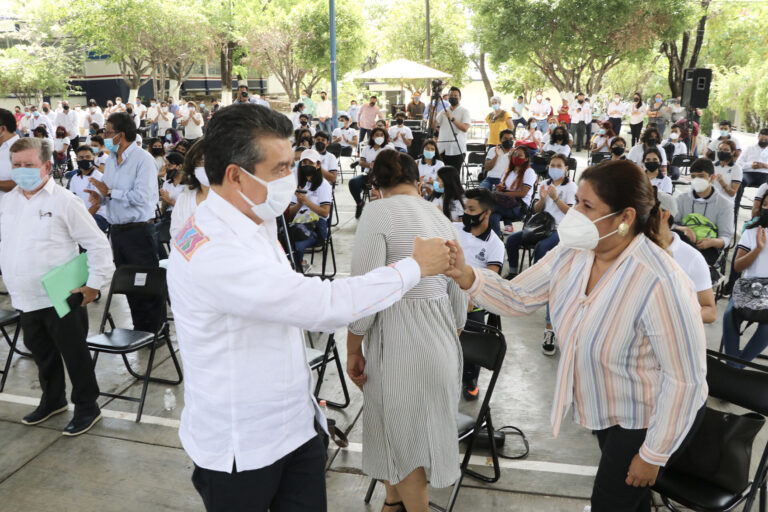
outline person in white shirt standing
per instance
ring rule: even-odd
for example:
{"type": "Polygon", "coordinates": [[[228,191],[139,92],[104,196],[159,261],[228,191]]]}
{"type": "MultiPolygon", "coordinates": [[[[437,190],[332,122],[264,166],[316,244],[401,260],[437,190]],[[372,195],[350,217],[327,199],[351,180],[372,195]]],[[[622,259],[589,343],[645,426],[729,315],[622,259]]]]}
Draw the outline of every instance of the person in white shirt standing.
{"type": "Polygon", "coordinates": [[[148,110],[147,106],[143,104],[141,98],[137,97],[135,101],[135,111],[138,116],[140,124],[139,126],[145,125],[147,110],[148,110]]]}
{"type": "Polygon", "coordinates": [[[460,105],[461,97],[461,90],[454,86],[449,89],[448,101],[450,105],[438,114],[436,119],[439,126],[438,145],[441,157],[444,163],[455,168],[461,172],[467,150],[466,145],[466,140],[471,121],[471,115],[468,109],[460,105]]]}
{"type": "Polygon", "coordinates": [[[79,198],[55,183],[51,176],[52,145],[47,139],[23,138],[11,145],[12,179],[19,185],[6,195],[0,205],[0,264],[13,307],[21,311],[21,324],[25,344],[32,354],[38,369],[42,395],[38,407],[21,420],[25,425],[35,425],[67,410],[66,392],[63,359],[73,388],[71,398],[75,406],[74,416],[62,433],[66,436],[76,436],[86,432],[102,417],[97,401],[99,390],[90,353],[87,347],[88,317],[85,306],[96,298],[101,287],[109,281],[115,269],[109,243],[79,198]],[[79,246],[87,250],[88,279],[84,286],[73,291],[68,302],[72,310],[62,318],[58,316],[41,282],[42,277],[51,270],[72,260],[79,255],[79,246]]]}
{"type": "Polygon", "coordinates": [[[574,132],[574,138],[575,144],[574,151],[579,152],[588,146],[589,142],[586,138],[586,133],[587,123],[591,123],[591,113],[585,103],[585,96],[582,92],[578,93],[576,102],[571,105],[570,110],[572,128],[574,132]]]}
{"type": "MultiPolygon", "coordinates": [[[[76,152],[79,145],[79,118],[77,113],[71,109],[68,101],[62,101],[62,111],[57,113],[55,119],[54,126],[58,127],[61,126],[65,127],[67,137],[69,140],[69,149],[76,152]]],[[[70,152],[68,150],[67,157],[68,170],[72,170],[73,168],[70,152]]]]}
{"type": "Polygon", "coordinates": [[[608,120],[611,124],[614,134],[618,136],[620,134],[622,123],[622,119],[625,113],[626,106],[622,101],[621,95],[619,93],[615,93],[613,101],[608,104],[607,110],[608,120]]]}
{"type": "Polygon", "coordinates": [[[536,120],[537,126],[537,130],[544,134],[547,130],[547,120],[550,114],[551,108],[551,104],[544,99],[542,90],[537,90],[535,98],[528,107],[532,117],[536,120]]]}
{"type": "Polygon", "coordinates": [[[389,132],[390,140],[397,150],[404,153],[408,153],[408,149],[409,149],[413,140],[413,135],[411,129],[404,125],[406,116],[405,112],[400,111],[395,114],[395,125],[389,128],[389,132]]]}
{"type": "Polygon", "coordinates": [[[318,131],[322,131],[330,134],[333,130],[333,106],[331,100],[328,99],[326,91],[321,91],[320,96],[321,100],[317,105],[318,131]]]}
{"type": "Polygon", "coordinates": [[[85,121],[88,127],[94,123],[98,124],[100,129],[104,127],[105,118],[100,107],[98,107],[95,100],[91,99],[89,103],[88,109],[85,117],[85,121]]]}
{"type": "Polygon", "coordinates": [[[181,124],[184,128],[184,138],[190,141],[194,141],[203,135],[203,125],[204,123],[202,114],[198,112],[197,105],[193,102],[188,102],[186,105],[186,113],[182,118],[181,124]]]}
{"type": "Polygon", "coordinates": [[[10,148],[20,137],[16,134],[17,124],[14,115],[7,109],[0,108],[0,204],[4,195],[15,187],[16,183],[12,180],[11,173],[10,148]]]}
{"type": "Polygon", "coordinates": [[[50,120],[46,115],[42,115],[33,104],[30,108],[32,113],[29,125],[29,129],[30,133],[40,126],[43,126],[46,130],[48,139],[53,143],[54,134],[55,132],[50,120]]]}
{"type": "Polygon", "coordinates": [[[420,281],[421,277],[446,272],[455,253],[442,239],[415,240],[413,257],[358,277],[328,281],[305,277],[293,271],[278,241],[276,219],[288,207],[298,184],[291,170],[294,157],[289,138],[294,130],[285,115],[247,103],[220,109],[208,125],[204,154],[205,168],[211,187],[208,196],[175,236],[168,272],[168,284],[185,374],[185,407],[181,415],[180,438],[196,467],[191,478],[209,512],[244,510],[259,512],[282,510],[316,512],[327,511],[324,472],[327,455],[323,435],[325,420],[313,396],[311,372],[307,363],[302,329],[326,332],[389,307],[420,281]]]}

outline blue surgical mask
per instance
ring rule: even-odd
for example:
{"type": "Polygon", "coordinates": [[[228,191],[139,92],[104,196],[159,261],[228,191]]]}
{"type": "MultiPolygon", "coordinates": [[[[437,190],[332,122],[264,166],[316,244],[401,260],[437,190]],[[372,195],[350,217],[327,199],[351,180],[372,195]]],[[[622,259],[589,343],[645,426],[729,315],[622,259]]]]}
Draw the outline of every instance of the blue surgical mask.
{"type": "Polygon", "coordinates": [[[656,103],[660,103],[662,102],[662,98],[656,98],[655,101],[656,103]]]}
{"type": "Polygon", "coordinates": [[[492,104],[491,106],[494,111],[495,111],[499,110],[500,106],[501,105],[496,104],[492,104]]]}
{"type": "Polygon", "coordinates": [[[549,126],[550,130],[554,130],[558,125],[555,123],[550,123],[549,126]]]}
{"type": "Polygon", "coordinates": [[[720,130],[720,137],[724,138],[729,136],[729,131],[727,130],[720,130]]]}
{"type": "Polygon", "coordinates": [[[36,112],[33,112],[33,116],[37,118],[40,115],[38,111],[34,111],[36,112]]]}
{"type": "Polygon", "coordinates": [[[430,160],[434,158],[435,156],[435,151],[428,150],[424,150],[426,151],[423,151],[423,157],[426,159],[430,160]]]}
{"type": "Polygon", "coordinates": [[[172,139],[172,135],[168,134],[166,134],[165,139],[170,142],[172,139]]]}
{"type": "Polygon", "coordinates": [[[104,141],[104,145],[105,149],[111,153],[116,151],[118,149],[118,145],[117,145],[113,142],[113,138],[105,138],[104,141]]]}
{"type": "Polygon", "coordinates": [[[564,175],[565,170],[564,168],[554,167],[549,167],[548,172],[550,178],[554,181],[556,181],[562,179],[564,175]]]}
{"type": "Polygon", "coordinates": [[[42,184],[42,180],[40,176],[40,168],[31,168],[21,167],[19,168],[13,168],[11,172],[11,179],[23,190],[28,192],[34,190],[42,184]]]}
{"type": "Polygon", "coordinates": [[[433,188],[434,192],[438,193],[442,193],[445,191],[444,190],[443,186],[437,181],[433,183],[433,188]]]}
{"type": "Polygon", "coordinates": [[[606,131],[605,129],[600,129],[599,132],[600,135],[605,135],[606,131]]]}

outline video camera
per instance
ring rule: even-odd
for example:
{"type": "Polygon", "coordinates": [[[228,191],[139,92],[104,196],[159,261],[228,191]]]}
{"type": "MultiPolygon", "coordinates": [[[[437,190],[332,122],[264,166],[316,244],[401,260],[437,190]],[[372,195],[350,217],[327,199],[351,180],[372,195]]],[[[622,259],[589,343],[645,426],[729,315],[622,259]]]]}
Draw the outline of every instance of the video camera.
{"type": "Polygon", "coordinates": [[[437,95],[439,96],[445,84],[442,80],[438,79],[434,79],[431,83],[432,89],[432,93],[433,95],[437,95]]]}

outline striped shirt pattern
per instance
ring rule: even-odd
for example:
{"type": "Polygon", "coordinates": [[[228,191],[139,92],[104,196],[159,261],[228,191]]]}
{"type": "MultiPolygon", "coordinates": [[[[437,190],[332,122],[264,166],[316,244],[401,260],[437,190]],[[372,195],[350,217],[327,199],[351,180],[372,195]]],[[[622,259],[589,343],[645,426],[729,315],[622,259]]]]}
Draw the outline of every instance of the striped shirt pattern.
{"type": "Polygon", "coordinates": [[[573,421],[589,429],[600,430],[617,425],[627,429],[649,429],[639,455],[647,462],[663,466],[683,440],[707,396],[706,371],[706,340],[698,302],[691,282],[670,255],[643,235],[637,235],[587,296],[585,292],[594,260],[594,252],[556,247],[535,265],[510,282],[487,270],[475,271],[475,283],[469,291],[473,302],[495,313],[507,315],[526,315],[548,303],[561,350],[551,420],[556,437],[568,406],[573,406],[573,421]]]}

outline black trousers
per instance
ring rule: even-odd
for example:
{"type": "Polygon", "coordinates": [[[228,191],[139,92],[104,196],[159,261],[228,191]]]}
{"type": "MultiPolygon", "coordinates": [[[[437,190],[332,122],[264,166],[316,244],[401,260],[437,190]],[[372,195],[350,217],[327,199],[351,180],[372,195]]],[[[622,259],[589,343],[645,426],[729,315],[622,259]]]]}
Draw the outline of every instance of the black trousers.
{"type": "MultiPolygon", "coordinates": [[[[110,233],[115,266],[132,265],[155,267],[159,265],[153,224],[146,223],[124,230],[117,226],[112,226],[110,233]]],[[[149,332],[157,332],[166,315],[165,305],[161,299],[147,299],[128,294],[127,299],[131,313],[134,329],[149,332]]]]}
{"type": "Polygon", "coordinates": [[[451,166],[455,168],[459,171],[461,177],[461,170],[464,160],[465,154],[453,155],[447,155],[443,153],[441,157],[446,166],[451,166]]]}
{"type": "Polygon", "coordinates": [[[631,138],[631,145],[634,146],[640,141],[640,137],[642,132],[643,122],[635,124],[630,124],[631,138]]]}
{"type": "Polygon", "coordinates": [[[200,495],[208,512],[299,512],[326,512],[327,508],[325,473],[325,466],[327,459],[326,445],[319,435],[269,466],[260,469],[238,472],[235,466],[232,473],[220,472],[202,468],[196,465],[192,477],[192,482],[200,495]]]}
{"type": "Polygon", "coordinates": [[[88,315],[85,307],[80,307],[72,311],[63,318],[59,318],[53,307],[21,314],[21,324],[25,344],[30,351],[38,368],[38,375],[42,393],[40,407],[44,409],[53,409],[67,403],[64,370],[65,363],[72,385],[71,401],[75,406],[75,416],[82,415],[86,416],[96,413],[99,409],[96,401],[99,395],[99,390],[95,375],[93,362],[86,344],[88,329],[88,315]]]}
{"type": "Polygon", "coordinates": [[[79,147],[79,136],[77,136],[71,139],[70,138],[70,143],[69,148],[67,152],[67,158],[68,170],[74,170],[74,165],[71,158],[71,154],[74,152],[76,154],[79,147]]]}
{"type": "MultiPolygon", "coordinates": [[[[574,147],[576,152],[581,151],[585,147],[586,126],[585,122],[577,122],[574,127],[574,147]]],[[[587,139],[586,143],[588,143],[587,139]]]]}
{"type": "Polygon", "coordinates": [[[647,429],[631,430],[625,429],[619,426],[616,426],[596,432],[602,454],[593,486],[591,501],[592,512],[651,512],[651,492],[649,487],[634,487],[627,485],[625,481],[631,461],[638,452],[646,437],[647,429]]]}
{"type": "Polygon", "coordinates": [[[620,134],[622,123],[622,118],[610,117],[609,118],[609,122],[611,123],[612,129],[616,135],[617,136],[621,135],[620,134]]]}

